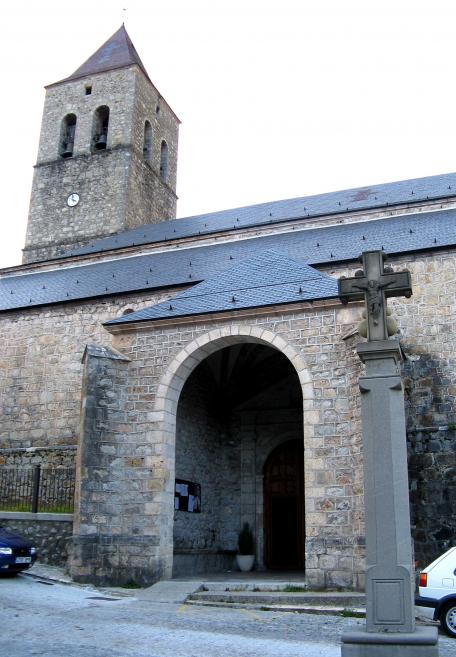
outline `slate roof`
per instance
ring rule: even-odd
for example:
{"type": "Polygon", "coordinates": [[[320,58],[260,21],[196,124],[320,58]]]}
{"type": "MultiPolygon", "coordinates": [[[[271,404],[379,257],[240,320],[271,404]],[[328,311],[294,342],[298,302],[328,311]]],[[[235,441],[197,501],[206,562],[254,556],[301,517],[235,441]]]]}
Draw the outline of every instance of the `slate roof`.
{"type": "Polygon", "coordinates": [[[147,72],[125,28],[123,25],[90,57],[73,73],[69,77],[54,84],[58,84],[72,80],[115,69],[122,68],[137,64],[149,80],[147,72]]]}
{"type": "Polygon", "coordinates": [[[74,249],[60,257],[93,253],[143,244],[167,241],[181,238],[264,225],[310,217],[314,217],[380,208],[408,203],[456,196],[456,173],[441,175],[352,189],[249,206],[168,221],[157,224],[150,224],[101,239],[81,248],[74,249]]]}
{"type": "Polygon", "coordinates": [[[313,266],[356,260],[362,251],[384,248],[387,253],[398,254],[456,245],[456,209],[392,217],[372,221],[295,231],[191,248],[175,248],[170,250],[57,268],[51,271],[13,272],[0,276],[0,310],[15,309],[119,294],[142,290],[151,290],[193,284],[210,279],[219,273],[263,251],[271,249],[300,263],[313,266]]]}
{"type": "Polygon", "coordinates": [[[122,324],[141,321],[147,321],[242,309],[311,300],[334,298],[338,296],[337,281],[329,276],[321,273],[309,266],[295,261],[273,250],[268,250],[231,267],[210,279],[181,292],[170,301],[163,302],[142,310],[108,321],[106,325],[122,324]]]}

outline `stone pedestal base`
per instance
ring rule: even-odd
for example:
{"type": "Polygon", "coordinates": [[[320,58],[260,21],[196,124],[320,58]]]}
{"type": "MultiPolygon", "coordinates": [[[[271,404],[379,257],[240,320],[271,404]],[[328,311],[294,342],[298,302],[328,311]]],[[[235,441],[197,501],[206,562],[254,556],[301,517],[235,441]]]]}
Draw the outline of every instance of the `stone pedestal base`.
{"type": "Polygon", "coordinates": [[[418,627],[413,633],[386,633],[368,632],[357,628],[344,634],[342,640],[341,657],[438,657],[438,633],[436,627],[418,627]]]}

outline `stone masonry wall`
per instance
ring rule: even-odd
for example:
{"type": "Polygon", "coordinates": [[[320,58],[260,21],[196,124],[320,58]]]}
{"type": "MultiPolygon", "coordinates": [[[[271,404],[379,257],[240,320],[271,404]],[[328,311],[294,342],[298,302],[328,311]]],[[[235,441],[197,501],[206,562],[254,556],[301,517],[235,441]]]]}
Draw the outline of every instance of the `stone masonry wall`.
{"type": "Polygon", "coordinates": [[[75,304],[71,303],[52,306],[45,308],[0,314],[0,334],[3,347],[0,356],[0,406],[2,410],[0,428],[0,448],[24,448],[76,444],[79,431],[82,369],[81,359],[87,343],[100,342],[107,345],[111,344],[111,335],[102,327],[102,322],[122,314],[127,308],[139,309],[170,296],[163,293],[144,293],[75,304]]]}
{"type": "Polygon", "coordinates": [[[123,147],[119,147],[90,154],[83,154],[66,159],[56,159],[50,162],[36,165],[33,182],[24,258],[24,263],[56,256],[93,239],[125,229],[125,218],[124,201],[127,192],[128,172],[131,156],[129,150],[123,147]],[[67,198],[73,191],[80,195],[80,202],[74,207],[68,207],[67,198]]]}
{"type": "Polygon", "coordinates": [[[107,148],[114,148],[131,143],[132,116],[134,104],[134,90],[137,71],[136,66],[114,70],[79,79],[51,85],[46,89],[46,93],[38,152],[37,163],[41,164],[58,159],[60,143],[62,119],[69,113],[74,113],[77,118],[73,156],[91,154],[92,147],[94,111],[101,106],[108,106],[110,110],[107,148]],[[92,86],[91,95],[86,95],[86,86],[92,86]]]}
{"type": "Polygon", "coordinates": [[[132,152],[131,161],[128,194],[127,228],[135,228],[141,225],[159,222],[175,218],[177,197],[174,190],[162,180],[158,172],[136,152],[132,152]]]}
{"type": "MultiPolygon", "coordinates": [[[[306,311],[287,309],[277,313],[252,315],[249,320],[237,320],[235,316],[186,324],[179,332],[176,327],[156,326],[131,335],[121,334],[115,344],[134,361],[151,364],[156,354],[160,352],[160,366],[151,370],[151,376],[139,379],[132,402],[138,404],[137,422],[146,422],[147,412],[141,405],[142,394],[154,394],[157,383],[166,371],[166,365],[190,342],[194,345],[208,331],[218,329],[233,330],[233,326],[246,329],[250,326],[271,330],[272,334],[281,336],[301,354],[307,366],[314,394],[311,407],[304,408],[306,459],[306,503],[308,580],[318,585],[351,585],[359,587],[362,582],[361,570],[363,552],[362,469],[359,412],[358,400],[357,378],[361,367],[354,350],[354,338],[340,339],[354,327],[359,310],[352,308],[332,308],[324,305],[320,308],[310,308],[306,311]],[[335,497],[345,498],[338,504],[335,497]]],[[[441,393],[450,397],[455,374],[450,365],[454,348],[452,343],[441,351],[441,327],[436,319],[441,308],[442,324],[446,324],[454,293],[453,273],[447,276],[446,286],[439,299],[439,282],[429,271],[454,271],[453,258],[448,253],[407,258],[415,285],[415,295],[412,299],[393,302],[400,326],[402,343],[407,354],[417,349],[429,353],[435,351],[444,355],[447,378],[442,381],[441,393]],[[434,285],[421,285],[422,278],[435,280],[434,285]]],[[[406,263],[404,258],[395,260],[394,265],[399,268],[406,263]]],[[[332,272],[339,275],[344,271],[340,268],[332,272]]]]}
{"type": "Polygon", "coordinates": [[[144,224],[176,218],[176,197],[179,121],[170,108],[144,76],[138,73],[136,77],[135,98],[132,126],[132,138],[133,148],[129,182],[126,227],[131,228],[144,224]],[[146,119],[150,123],[152,131],[151,162],[146,162],[143,155],[144,137],[144,127],[146,119]],[[164,139],[168,148],[167,180],[163,180],[160,174],[161,144],[164,139]]]}
{"type": "MultiPolygon", "coordinates": [[[[443,251],[391,258],[391,263],[395,269],[409,268],[412,277],[413,295],[410,299],[391,299],[388,303],[399,325],[399,335],[405,358],[402,366],[407,424],[412,532],[415,543],[415,558],[423,568],[454,543],[456,536],[455,507],[452,494],[456,481],[455,459],[456,441],[454,429],[456,418],[456,317],[454,311],[456,304],[456,262],[453,252],[443,251]]],[[[326,270],[339,276],[342,272],[340,267],[326,270]]],[[[358,396],[349,405],[359,402],[358,396]]],[[[352,275],[357,266],[347,272],[352,275]]],[[[358,512],[363,516],[362,504],[358,512]]]]}
{"type": "MultiPolygon", "coordinates": [[[[163,540],[159,558],[168,564],[172,558],[172,531],[165,510],[172,503],[174,471],[174,436],[164,431],[157,437],[162,418],[157,409],[156,392],[181,353],[190,354],[197,339],[204,345],[206,333],[246,330],[248,339],[252,330],[281,337],[305,364],[311,398],[304,396],[307,550],[308,579],[314,585],[362,585],[363,525],[361,432],[357,378],[362,367],[354,349],[358,338],[350,335],[359,320],[360,306],[344,308],[336,304],[317,304],[231,314],[171,324],[156,323],[116,335],[113,345],[130,358],[126,404],[128,423],[112,418],[119,436],[130,445],[140,446],[145,459],[130,471],[146,481],[152,470],[161,473],[151,479],[156,489],[143,492],[132,516],[147,524],[149,533],[158,532],[163,540]]],[[[102,319],[115,316],[128,306],[136,308],[173,294],[167,292],[154,297],[137,295],[103,301],[68,304],[1,315],[0,326],[3,348],[1,360],[2,447],[76,443],[79,411],[82,348],[89,341],[111,344],[111,336],[98,324],[102,319]]],[[[451,252],[440,251],[392,259],[393,267],[410,267],[415,294],[409,299],[392,300],[390,304],[399,323],[401,342],[407,359],[404,364],[410,443],[412,449],[422,450],[423,463],[431,462],[433,481],[453,485],[454,477],[451,463],[443,464],[451,455],[452,433],[447,431],[445,440],[412,441],[413,429],[451,424],[454,420],[455,380],[455,259],[451,252]]],[[[431,512],[426,517],[425,537],[415,519],[417,541],[425,540],[420,553],[428,555],[440,545],[431,546],[444,515],[444,496],[436,520],[431,512]]],[[[359,266],[326,268],[331,275],[351,274],[359,266]]],[[[98,531],[94,517],[101,509],[88,509],[87,523],[98,531]]],[[[415,510],[428,504],[430,491],[413,502],[415,510]]],[[[450,513],[445,524],[447,535],[455,536],[453,517],[450,513]]],[[[112,477],[118,476],[124,457],[116,457],[112,477]]],[[[130,493],[134,476],[123,483],[130,493]]],[[[106,430],[108,444],[111,429],[106,430]]]]}
{"type": "Polygon", "coordinates": [[[395,313],[400,322],[401,340],[406,358],[403,364],[403,369],[407,424],[411,499],[412,532],[415,542],[415,557],[421,568],[427,565],[456,542],[456,457],[456,340],[456,272],[454,256],[448,252],[426,257],[416,256],[401,262],[411,270],[414,293],[408,303],[394,303],[395,313]]]}
{"type": "Polygon", "coordinates": [[[233,568],[233,556],[237,546],[237,535],[239,528],[241,487],[240,474],[240,438],[231,435],[229,423],[215,416],[208,404],[209,382],[200,371],[195,371],[190,377],[184,389],[179,403],[176,430],[176,454],[175,477],[201,484],[202,502],[201,513],[190,513],[177,510],[174,514],[174,556],[173,571],[174,575],[229,569],[233,568]]]}
{"type": "Polygon", "coordinates": [[[147,119],[151,125],[152,131],[152,149],[150,161],[151,168],[159,175],[161,156],[161,141],[165,141],[168,147],[168,169],[167,184],[171,190],[176,191],[177,173],[178,143],[179,120],[159,93],[139,71],[136,77],[135,100],[133,111],[132,132],[132,143],[136,153],[143,155],[144,137],[144,124],[147,119]]]}
{"type": "Polygon", "coordinates": [[[38,447],[24,448],[20,449],[10,448],[6,448],[0,449],[0,466],[21,467],[32,467],[38,465],[46,466],[55,468],[64,467],[64,468],[73,467],[75,463],[76,445],[60,445],[54,448],[38,447]]]}
{"type": "Polygon", "coordinates": [[[159,511],[159,501],[150,502],[150,490],[156,490],[153,473],[147,460],[150,450],[142,444],[140,436],[129,435],[131,411],[128,401],[128,359],[106,348],[88,347],[85,356],[82,436],[77,461],[77,483],[75,499],[74,533],[69,564],[74,578],[78,581],[91,581],[101,585],[109,583],[124,584],[131,582],[149,584],[167,574],[160,551],[163,538],[152,525],[148,516],[140,513],[144,503],[149,513],[159,511]]]}
{"type": "Polygon", "coordinates": [[[410,497],[413,524],[412,528],[415,548],[415,558],[420,568],[424,568],[437,557],[455,544],[456,530],[455,526],[456,508],[456,432],[454,428],[442,427],[440,431],[430,429],[410,432],[408,441],[409,455],[410,497]]]}
{"type": "MultiPolygon", "coordinates": [[[[130,371],[139,373],[130,389],[128,408],[135,409],[126,434],[140,436],[141,444],[149,438],[150,450],[154,445],[153,441],[158,440],[161,446],[160,461],[167,483],[174,477],[174,436],[156,426],[153,400],[160,379],[164,376],[174,357],[200,340],[210,331],[221,336],[223,331],[246,332],[246,342],[251,338],[251,329],[272,339],[275,335],[284,337],[302,357],[308,369],[308,387],[314,391],[314,397],[304,399],[304,437],[306,460],[306,492],[308,551],[309,566],[307,576],[312,585],[339,585],[343,578],[346,585],[359,586],[361,572],[353,573],[354,561],[360,554],[362,539],[359,533],[361,526],[351,508],[334,508],[334,487],[337,486],[337,497],[351,498],[354,485],[359,487],[361,467],[359,423],[353,424],[357,419],[352,410],[347,410],[347,401],[354,393],[348,370],[346,345],[340,338],[353,324],[353,311],[327,306],[316,309],[310,306],[305,310],[288,309],[236,321],[234,317],[214,320],[205,320],[192,325],[149,327],[127,334],[121,333],[113,344],[131,360],[130,371]],[[334,384],[327,380],[334,368],[339,372],[334,384]],[[330,566],[323,568],[324,559],[329,554],[330,566]],[[312,547],[312,541],[319,540],[317,553],[312,547]],[[329,499],[329,506],[324,502],[329,499]]],[[[155,530],[160,535],[169,532],[166,516],[158,509],[156,516],[147,514],[145,499],[138,513],[151,523],[155,523],[155,530]]],[[[155,460],[150,451],[149,465],[139,464],[138,476],[144,476],[144,472],[155,460]]],[[[163,500],[172,495],[172,486],[167,485],[160,492],[163,500]]],[[[227,347],[228,339],[222,343],[227,347]]]]}

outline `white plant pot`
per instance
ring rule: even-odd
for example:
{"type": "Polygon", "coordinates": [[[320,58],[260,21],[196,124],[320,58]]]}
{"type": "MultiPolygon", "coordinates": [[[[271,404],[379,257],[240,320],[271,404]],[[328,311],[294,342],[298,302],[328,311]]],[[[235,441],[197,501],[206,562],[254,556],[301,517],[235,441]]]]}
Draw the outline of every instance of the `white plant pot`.
{"type": "Polygon", "coordinates": [[[236,559],[239,570],[243,572],[247,572],[251,570],[253,566],[255,557],[254,555],[241,555],[236,555],[236,559]]]}

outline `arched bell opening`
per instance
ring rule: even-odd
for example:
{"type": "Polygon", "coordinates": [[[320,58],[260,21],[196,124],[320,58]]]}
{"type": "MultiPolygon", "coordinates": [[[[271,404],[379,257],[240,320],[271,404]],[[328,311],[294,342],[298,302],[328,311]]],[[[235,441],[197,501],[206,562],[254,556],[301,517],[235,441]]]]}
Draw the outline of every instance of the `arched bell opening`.
{"type": "Polygon", "coordinates": [[[150,122],[146,119],[144,126],[143,152],[143,157],[146,162],[150,163],[152,158],[152,128],[150,122]]]}
{"type": "MultiPolygon", "coordinates": [[[[275,564],[265,559],[265,546],[271,535],[265,524],[265,499],[263,493],[263,473],[268,456],[278,445],[291,440],[303,444],[302,394],[299,378],[291,362],[278,350],[263,344],[248,342],[223,347],[205,358],[188,377],[181,391],[177,409],[175,455],[174,576],[230,570],[234,567],[239,532],[245,522],[249,523],[255,537],[256,569],[262,570],[275,564]]],[[[304,508],[304,491],[301,487],[302,512],[304,508]]],[[[304,546],[302,542],[301,567],[304,562],[304,546]]],[[[287,566],[291,569],[297,569],[295,560],[287,566]]]]}
{"type": "Polygon", "coordinates": [[[95,110],[94,114],[92,136],[92,151],[106,150],[108,141],[109,119],[110,111],[108,106],[100,106],[95,110]]]}
{"type": "Polygon", "coordinates": [[[161,141],[160,164],[160,176],[163,182],[168,182],[168,146],[165,140],[161,141]]]}
{"type": "Polygon", "coordinates": [[[60,144],[59,151],[61,157],[65,159],[73,156],[75,135],[77,119],[76,114],[70,113],[63,118],[61,126],[60,144]]]}

